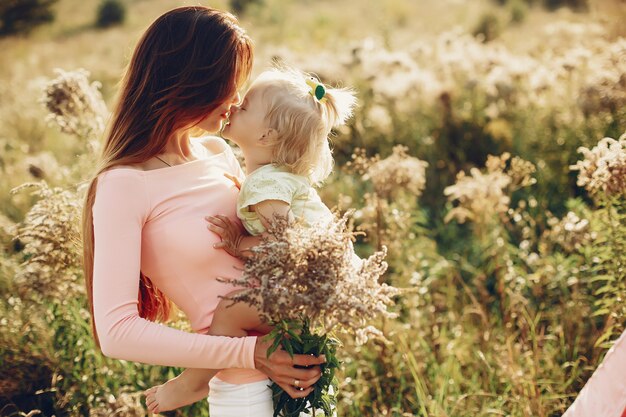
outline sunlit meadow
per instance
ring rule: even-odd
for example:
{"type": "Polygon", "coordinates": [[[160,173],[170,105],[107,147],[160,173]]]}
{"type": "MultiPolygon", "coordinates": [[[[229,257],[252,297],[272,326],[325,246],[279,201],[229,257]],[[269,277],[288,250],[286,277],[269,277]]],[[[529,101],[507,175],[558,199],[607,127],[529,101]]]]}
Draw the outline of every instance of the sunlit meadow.
{"type": "MultiPolygon", "coordinates": [[[[360,104],[352,121],[333,135],[336,172],[319,191],[326,203],[343,214],[351,209],[356,251],[363,259],[386,247],[388,268],[380,282],[402,289],[394,297],[393,316],[373,319],[358,336],[340,333],[339,407],[340,416],[558,416],[565,411],[626,324],[626,46],[624,1],[615,0],[563,1],[583,7],[547,9],[538,1],[455,0],[321,1],[296,0],[218,1],[209,5],[226,9],[242,5],[239,17],[257,44],[256,74],[276,59],[315,73],[326,83],[354,87],[360,104]]],[[[117,83],[138,37],[153,18],[182,2],[161,0],[125,1],[127,17],[123,25],[94,29],[98,1],[58,0],[55,21],[24,36],[0,38],[0,292],[0,416],[145,416],[141,391],[179,373],[178,369],[142,365],[104,358],[95,347],[91,334],[80,261],[79,217],[84,181],[90,178],[117,83]]],[[[169,414],[208,416],[207,405],[202,402],[169,414]]],[[[188,328],[182,316],[169,325],[188,328]]]]}

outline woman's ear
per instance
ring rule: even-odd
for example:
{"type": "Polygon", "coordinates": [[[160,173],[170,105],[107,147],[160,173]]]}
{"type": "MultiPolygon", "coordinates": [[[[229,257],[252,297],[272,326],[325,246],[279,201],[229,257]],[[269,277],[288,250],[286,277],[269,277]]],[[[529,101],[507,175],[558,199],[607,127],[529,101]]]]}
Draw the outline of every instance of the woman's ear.
{"type": "Polygon", "coordinates": [[[263,146],[270,146],[274,144],[278,136],[278,132],[274,129],[272,128],[268,128],[261,137],[259,141],[259,143],[263,146]]]}

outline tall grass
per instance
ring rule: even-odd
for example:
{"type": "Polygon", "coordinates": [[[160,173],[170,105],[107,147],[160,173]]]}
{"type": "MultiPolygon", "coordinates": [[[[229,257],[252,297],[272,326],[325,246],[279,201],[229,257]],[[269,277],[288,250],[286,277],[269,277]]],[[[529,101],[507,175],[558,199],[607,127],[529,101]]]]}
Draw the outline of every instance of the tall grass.
{"type": "MultiPolygon", "coordinates": [[[[367,233],[354,246],[365,257],[384,245],[388,247],[388,283],[407,289],[396,299],[399,318],[373,323],[384,332],[362,346],[344,337],[339,413],[346,416],[475,416],[479,415],[554,416],[565,410],[624,326],[624,198],[587,189],[571,166],[589,158],[578,147],[592,150],[605,135],[616,140],[626,129],[626,40],[615,36],[613,29],[591,22],[595,15],[546,14],[531,8],[525,21],[502,32],[501,41],[486,44],[468,34],[473,26],[440,32],[469,10],[468,4],[427,6],[407,1],[388,2],[378,8],[358,3],[267,2],[265,6],[251,5],[243,18],[257,42],[260,67],[273,56],[319,74],[322,80],[356,87],[361,105],[351,125],[336,132],[334,143],[337,171],[319,193],[330,206],[356,209],[355,228],[367,233]],[[525,48],[506,39],[531,27],[525,48]],[[356,15],[366,17],[370,26],[351,24],[356,15]],[[294,19],[275,21],[278,8],[294,19]],[[442,7],[450,12],[437,21],[442,7]],[[333,41],[342,36],[353,38],[345,42],[333,41]],[[424,30],[416,37],[414,24],[424,30]]],[[[171,5],[161,2],[132,4],[125,26],[96,34],[80,24],[89,5],[69,0],[60,2],[60,11],[76,13],[75,18],[38,31],[31,39],[2,40],[11,64],[0,69],[0,150],[0,240],[3,246],[0,264],[0,415],[21,415],[38,408],[44,416],[144,416],[139,391],[175,375],[178,370],[110,360],[98,353],[90,334],[75,234],[82,187],[98,150],[91,133],[67,134],[45,122],[47,112],[38,101],[56,65],[71,70],[85,66],[100,83],[104,100],[110,100],[127,54],[110,46],[132,44],[146,23],[138,16],[155,16],[171,5]],[[44,185],[10,194],[10,190],[24,183],[46,181],[44,185]],[[57,46],[66,42],[79,51],[57,46]]],[[[207,416],[206,404],[200,403],[171,414],[207,416]]],[[[483,1],[473,19],[494,5],[483,1]]],[[[186,329],[183,317],[172,324],[186,329]]],[[[81,86],[98,87],[83,79],[81,86]]]]}

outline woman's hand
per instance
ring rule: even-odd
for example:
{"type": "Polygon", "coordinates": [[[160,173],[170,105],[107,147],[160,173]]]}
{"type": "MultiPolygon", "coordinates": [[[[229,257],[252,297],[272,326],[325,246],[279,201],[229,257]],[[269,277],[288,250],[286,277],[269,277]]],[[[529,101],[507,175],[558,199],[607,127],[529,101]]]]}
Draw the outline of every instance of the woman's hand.
{"type": "Polygon", "coordinates": [[[219,249],[223,249],[232,256],[239,258],[245,258],[240,248],[241,241],[244,236],[240,227],[233,222],[228,217],[221,215],[214,216],[208,216],[204,219],[209,223],[207,228],[220,236],[221,242],[214,244],[214,248],[219,249]]]}
{"type": "Polygon", "coordinates": [[[262,337],[258,337],[256,343],[254,357],[256,369],[264,373],[274,382],[278,385],[293,398],[303,398],[310,394],[314,389],[313,385],[318,381],[321,376],[321,372],[318,365],[325,362],[325,356],[316,357],[311,355],[301,355],[295,354],[292,358],[285,350],[277,350],[272,353],[268,359],[267,352],[272,343],[262,341],[262,337]],[[305,369],[295,368],[294,365],[306,367],[311,366],[313,367],[305,369]]]}

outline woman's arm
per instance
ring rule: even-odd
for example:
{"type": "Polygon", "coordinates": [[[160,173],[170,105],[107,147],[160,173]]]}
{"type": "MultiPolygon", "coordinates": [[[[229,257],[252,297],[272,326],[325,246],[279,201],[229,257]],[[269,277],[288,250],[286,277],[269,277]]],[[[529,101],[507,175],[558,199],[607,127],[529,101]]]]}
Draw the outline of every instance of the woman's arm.
{"type": "Polygon", "coordinates": [[[219,369],[228,368],[255,368],[255,353],[256,337],[235,338],[188,333],[146,320],[139,316],[138,299],[142,230],[150,208],[143,173],[125,170],[121,172],[114,171],[100,175],[93,212],[95,251],[94,255],[93,288],[94,318],[103,353],[107,356],[126,360],[166,366],[219,369]]]}

